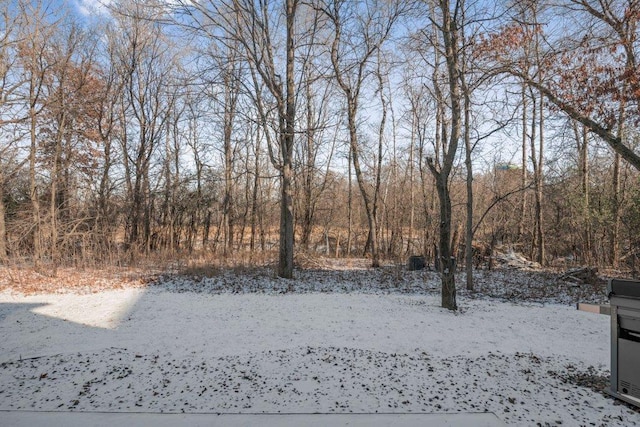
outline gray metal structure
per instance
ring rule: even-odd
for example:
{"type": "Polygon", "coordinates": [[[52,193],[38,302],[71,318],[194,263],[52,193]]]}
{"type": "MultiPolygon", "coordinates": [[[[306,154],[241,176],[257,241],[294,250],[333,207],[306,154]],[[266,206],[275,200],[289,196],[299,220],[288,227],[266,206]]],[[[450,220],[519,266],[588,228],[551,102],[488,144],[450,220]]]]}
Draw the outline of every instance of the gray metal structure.
{"type": "Polygon", "coordinates": [[[611,309],[611,367],[610,394],[619,399],[636,406],[640,407],[640,281],[616,279],[611,279],[608,284],[608,291],[611,309]]]}

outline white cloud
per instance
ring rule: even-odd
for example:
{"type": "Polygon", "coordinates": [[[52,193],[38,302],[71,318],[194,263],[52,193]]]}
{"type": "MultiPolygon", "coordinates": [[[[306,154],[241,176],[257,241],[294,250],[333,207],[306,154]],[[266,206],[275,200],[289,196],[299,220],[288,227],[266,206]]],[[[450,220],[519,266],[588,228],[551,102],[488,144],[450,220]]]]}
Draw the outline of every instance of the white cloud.
{"type": "Polygon", "coordinates": [[[78,12],[84,16],[104,15],[109,13],[108,8],[112,1],[113,0],[76,0],[76,4],[78,12]]]}

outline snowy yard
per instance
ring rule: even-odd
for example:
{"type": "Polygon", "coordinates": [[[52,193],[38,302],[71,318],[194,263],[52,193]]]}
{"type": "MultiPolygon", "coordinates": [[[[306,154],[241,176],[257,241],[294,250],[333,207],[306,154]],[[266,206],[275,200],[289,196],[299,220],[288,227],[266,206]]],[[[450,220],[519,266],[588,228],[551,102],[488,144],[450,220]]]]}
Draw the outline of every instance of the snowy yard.
{"type": "Polygon", "coordinates": [[[580,290],[528,277],[528,283],[508,281],[511,273],[479,279],[480,294],[460,293],[458,314],[440,308],[435,273],[384,270],[300,271],[293,285],[260,272],[229,272],[208,279],[161,276],[145,286],[41,292],[25,295],[6,287],[0,294],[0,409],[239,413],[364,412],[493,412],[510,425],[640,425],[640,412],[603,395],[599,390],[607,384],[609,363],[609,317],[575,310],[575,299],[599,300],[599,294],[577,295],[580,290]],[[535,289],[535,295],[521,297],[524,289],[535,289]]]}

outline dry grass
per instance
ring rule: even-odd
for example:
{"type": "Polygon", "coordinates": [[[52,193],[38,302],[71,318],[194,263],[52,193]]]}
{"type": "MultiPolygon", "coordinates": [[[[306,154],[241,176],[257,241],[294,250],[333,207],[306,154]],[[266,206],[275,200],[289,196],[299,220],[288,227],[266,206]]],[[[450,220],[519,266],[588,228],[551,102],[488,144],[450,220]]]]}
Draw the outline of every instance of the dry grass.
{"type": "Polygon", "coordinates": [[[173,262],[172,267],[167,272],[173,274],[186,276],[198,279],[217,277],[228,271],[232,271],[238,275],[254,271],[258,268],[271,267],[275,268],[275,264],[274,259],[276,254],[267,252],[268,253],[235,252],[237,253],[226,254],[202,253],[192,254],[188,257],[184,257],[173,262]]]}
{"type": "Polygon", "coordinates": [[[18,267],[6,267],[0,267],[0,291],[8,291],[26,294],[74,292],[75,293],[93,293],[105,290],[145,286],[157,276],[148,270],[128,268],[93,269],[57,268],[54,274],[43,274],[40,268],[38,272],[32,268],[18,267]]]}
{"type": "MultiPolygon", "coordinates": [[[[273,278],[276,274],[276,252],[254,253],[247,251],[226,255],[203,251],[177,256],[158,254],[151,257],[137,257],[127,266],[61,266],[55,269],[53,265],[43,264],[37,269],[27,262],[0,265],[0,290],[25,294],[48,293],[93,293],[107,290],[149,286],[159,281],[160,276],[179,276],[199,284],[203,279],[222,278],[221,283],[227,283],[228,276],[255,278],[273,278]]],[[[491,272],[479,269],[474,275],[476,294],[512,300],[557,300],[561,298],[585,302],[598,302],[606,299],[606,287],[603,281],[595,286],[579,285],[558,281],[559,272],[553,270],[521,271],[516,269],[491,272]]],[[[360,280],[374,280],[378,288],[396,289],[410,283],[411,290],[414,282],[423,284],[424,280],[413,277],[421,273],[408,273],[403,260],[388,260],[382,269],[371,270],[371,260],[366,258],[327,258],[298,250],[295,260],[298,278],[319,277],[321,282],[336,283],[343,279],[343,271],[355,273],[344,277],[360,280]]],[[[602,277],[612,276],[625,277],[621,271],[607,271],[602,277]]],[[[457,283],[463,293],[464,280],[461,273],[457,283]]],[[[298,283],[302,288],[306,285],[298,283]]]]}
{"type": "Polygon", "coordinates": [[[232,271],[239,275],[267,266],[275,266],[273,253],[256,253],[242,252],[226,255],[203,252],[179,255],[158,253],[151,256],[136,256],[131,258],[127,264],[117,263],[124,266],[103,266],[95,264],[79,264],[72,266],[58,266],[48,263],[43,263],[37,266],[27,261],[15,262],[0,266],[0,291],[7,291],[25,294],[50,293],[93,293],[107,290],[146,286],[163,274],[180,275],[198,279],[216,277],[227,271],[232,271]]]}

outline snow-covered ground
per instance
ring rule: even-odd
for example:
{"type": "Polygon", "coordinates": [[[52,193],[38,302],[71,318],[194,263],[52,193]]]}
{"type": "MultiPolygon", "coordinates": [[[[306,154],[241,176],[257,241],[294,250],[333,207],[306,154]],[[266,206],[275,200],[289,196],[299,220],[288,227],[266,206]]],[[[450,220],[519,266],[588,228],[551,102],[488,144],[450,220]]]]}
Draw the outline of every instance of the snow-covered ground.
{"type": "MultiPolygon", "coordinates": [[[[8,288],[0,293],[0,409],[255,413],[348,412],[493,412],[510,425],[640,425],[640,412],[603,395],[600,389],[607,384],[609,361],[609,317],[577,311],[573,303],[584,290],[560,289],[563,285],[508,273],[492,278],[480,275],[478,282],[479,294],[461,292],[457,314],[440,308],[435,273],[384,270],[301,271],[294,282],[275,279],[269,273],[241,271],[223,273],[212,278],[160,277],[149,285],[93,292],[20,294],[8,288]],[[521,277],[510,291],[509,277],[521,277]],[[526,298],[520,297],[523,289],[536,289],[526,298]]],[[[599,289],[583,299],[597,300],[599,289]]]]}

